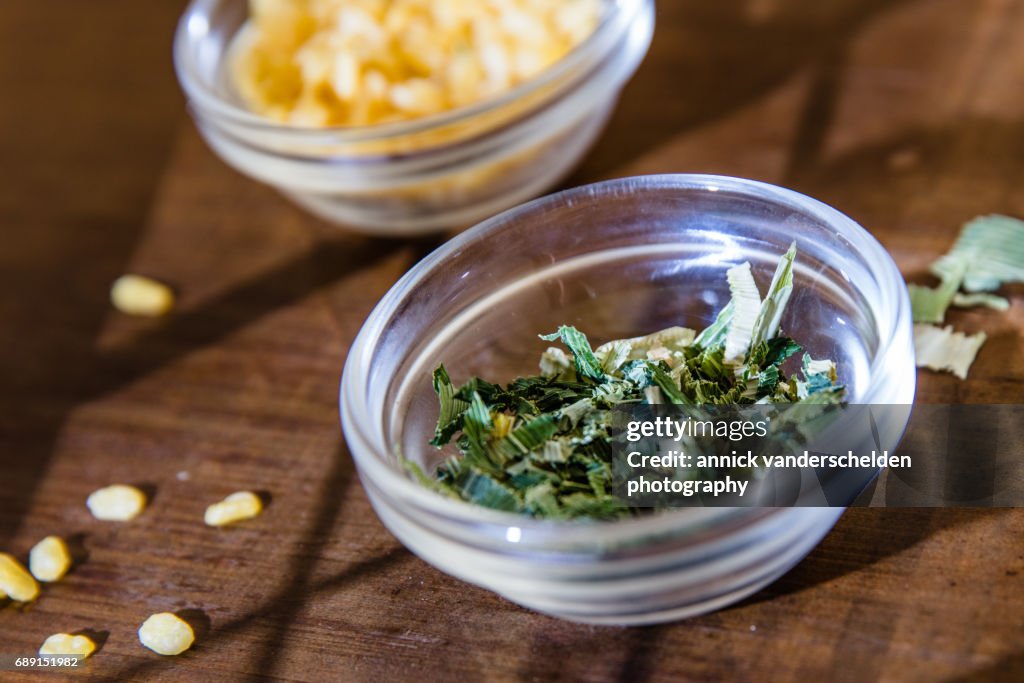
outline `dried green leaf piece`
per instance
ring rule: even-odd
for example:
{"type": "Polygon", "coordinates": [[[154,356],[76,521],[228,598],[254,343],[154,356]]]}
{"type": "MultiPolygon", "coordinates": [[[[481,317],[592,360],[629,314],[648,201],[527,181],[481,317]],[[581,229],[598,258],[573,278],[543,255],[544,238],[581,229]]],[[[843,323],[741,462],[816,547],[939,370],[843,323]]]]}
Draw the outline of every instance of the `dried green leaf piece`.
{"type": "Polygon", "coordinates": [[[693,402],[687,398],[681,390],[680,383],[669,374],[661,362],[653,362],[647,361],[647,365],[650,370],[653,381],[661,390],[665,396],[672,404],[689,404],[693,402]]]}
{"type": "Polygon", "coordinates": [[[440,413],[434,437],[430,443],[436,446],[440,446],[448,442],[454,433],[461,429],[462,415],[469,406],[468,402],[455,396],[455,391],[446,369],[442,363],[434,372],[432,379],[433,387],[439,398],[440,408],[440,413]]]}
{"type": "Polygon", "coordinates": [[[962,307],[982,306],[1002,311],[1008,310],[1010,303],[1006,298],[989,293],[1004,283],[1024,281],[1024,221],[1001,215],[990,215],[976,218],[964,225],[951,251],[933,263],[930,269],[942,281],[938,287],[932,288],[912,284],[908,286],[915,324],[915,343],[919,366],[950,371],[963,379],[985,339],[983,334],[969,336],[953,332],[951,328],[938,328],[920,323],[942,323],[950,305],[962,307]],[[962,287],[968,294],[960,293],[962,287]]]}
{"type": "Polygon", "coordinates": [[[545,335],[540,335],[541,340],[554,341],[560,339],[573,354],[577,374],[582,377],[586,377],[595,381],[601,381],[605,376],[601,364],[595,356],[585,335],[574,327],[562,325],[556,333],[545,335]]]}
{"type": "Polygon", "coordinates": [[[985,292],[977,293],[958,293],[953,296],[952,300],[952,304],[958,307],[967,308],[980,306],[1003,312],[1009,310],[1010,306],[1009,300],[1003,297],[993,294],[985,292]]]}
{"type": "Polygon", "coordinates": [[[767,295],[763,303],[753,327],[751,346],[754,347],[775,337],[781,324],[781,319],[793,289],[793,269],[796,253],[796,242],[794,241],[778,263],[767,295]]]}
{"type": "Polygon", "coordinates": [[[521,425],[501,440],[495,447],[498,451],[509,458],[513,458],[517,455],[524,455],[540,448],[558,432],[558,418],[553,414],[545,414],[521,425]]]}
{"type": "Polygon", "coordinates": [[[984,332],[968,336],[961,332],[954,332],[952,326],[938,327],[933,325],[919,323],[914,325],[914,342],[917,366],[940,371],[947,371],[962,379],[966,379],[970,367],[973,363],[980,348],[987,338],[984,332]]]}
{"type": "Polygon", "coordinates": [[[732,320],[727,333],[723,360],[726,365],[733,366],[742,364],[750,347],[756,324],[760,315],[762,302],[748,261],[727,270],[727,278],[732,298],[733,310],[732,320]]]}
{"type": "Polygon", "coordinates": [[[468,501],[484,507],[500,510],[515,512],[521,511],[522,507],[514,491],[502,484],[490,475],[481,472],[473,471],[468,476],[462,487],[462,492],[468,501]]]}
{"type": "Polygon", "coordinates": [[[593,352],[599,360],[606,374],[614,374],[627,360],[660,360],[673,363],[685,360],[687,350],[694,342],[696,335],[692,329],[681,327],[670,327],[644,336],[612,341],[602,345],[593,352]]]}
{"type": "Polygon", "coordinates": [[[726,336],[731,326],[735,308],[733,301],[731,299],[727,304],[719,313],[713,323],[699,334],[693,343],[694,348],[701,350],[712,349],[725,344],[726,336]]]}
{"type": "Polygon", "coordinates": [[[943,322],[947,310],[963,282],[966,271],[967,265],[963,259],[946,257],[942,264],[935,271],[941,280],[940,286],[934,288],[913,284],[907,285],[910,298],[913,318],[914,322],[926,322],[939,323],[943,322]]]}
{"type": "Polygon", "coordinates": [[[1024,221],[1001,215],[989,215],[976,218],[964,225],[958,238],[951,251],[932,266],[932,272],[941,278],[955,266],[954,262],[959,260],[965,264],[963,287],[967,292],[994,291],[1003,283],[1024,282],[1024,221]]]}

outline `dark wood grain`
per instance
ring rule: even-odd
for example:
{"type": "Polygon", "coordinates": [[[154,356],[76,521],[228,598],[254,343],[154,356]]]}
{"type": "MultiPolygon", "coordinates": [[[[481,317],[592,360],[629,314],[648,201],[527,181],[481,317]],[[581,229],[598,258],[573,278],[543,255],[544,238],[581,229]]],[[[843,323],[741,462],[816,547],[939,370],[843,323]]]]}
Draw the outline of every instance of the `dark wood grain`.
{"type": "MultiPolygon", "coordinates": [[[[84,676],[113,680],[313,680],[870,681],[1018,681],[1024,679],[1024,514],[1019,510],[850,510],[810,557],[777,583],[739,605],[685,622],[638,629],[584,627],[537,615],[436,571],[404,550],[377,521],[359,484],[337,426],[336,385],[349,343],[376,300],[435,243],[374,240],[323,225],[225,166],[204,146],[186,119],[170,66],[170,36],[183,2],[41,1],[0,4],[0,155],[4,183],[0,192],[0,548],[22,557],[44,535],[73,537],[81,560],[66,579],[45,589],[36,604],[0,608],[0,652],[31,654],[50,632],[92,629],[103,643],[84,676]],[[150,274],[173,284],[181,296],[176,314],[159,322],[127,319],[108,309],[107,286],[126,270],[150,274]],[[149,613],[180,610],[197,628],[197,646],[181,657],[162,658],[140,647],[134,631],[149,613]],[[100,523],[83,506],[89,492],[114,480],[147,485],[154,495],[146,513],[130,524],[100,523]],[[245,487],[268,492],[271,502],[261,519],[235,528],[211,529],[200,523],[206,504],[245,487]]],[[[655,42],[603,138],[568,184],[637,173],[699,171],[749,176],[795,187],[846,211],[881,239],[909,278],[922,277],[928,262],[947,248],[963,220],[984,212],[1024,213],[1024,2],[1008,0],[839,0],[835,2],[662,0],[655,42]]],[[[921,372],[919,398],[926,401],[1024,402],[1024,308],[1018,287],[1009,314],[960,313],[953,322],[991,335],[968,381],[921,372]]]]}

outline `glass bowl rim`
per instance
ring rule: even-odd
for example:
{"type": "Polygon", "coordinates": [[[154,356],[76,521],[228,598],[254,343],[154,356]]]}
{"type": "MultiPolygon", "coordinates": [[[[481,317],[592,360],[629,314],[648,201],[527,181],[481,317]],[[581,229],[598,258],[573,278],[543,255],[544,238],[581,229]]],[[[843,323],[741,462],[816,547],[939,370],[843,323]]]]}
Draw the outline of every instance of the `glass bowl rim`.
{"type": "MultiPolygon", "coordinates": [[[[339,389],[340,416],[349,450],[359,470],[392,500],[400,500],[403,507],[410,503],[457,522],[520,529],[522,541],[542,539],[624,541],[643,535],[670,533],[682,528],[715,527],[741,517],[755,518],[784,512],[790,508],[679,508],[645,516],[611,520],[561,520],[539,519],[515,513],[494,510],[445,497],[388,466],[377,454],[392,447],[391,443],[382,448],[366,425],[374,421],[360,395],[366,388],[370,370],[369,355],[389,316],[397,310],[401,301],[433,269],[448,258],[526,215],[553,205],[579,205],[579,201],[598,196],[615,196],[639,190],[697,190],[709,192],[725,191],[786,206],[810,216],[837,230],[857,249],[858,256],[877,266],[871,271],[884,298],[895,304],[892,317],[879,321],[879,345],[870,362],[869,378],[874,378],[902,327],[910,328],[910,300],[902,277],[891,255],[866,229],[833,207],[791,189],[756,180],[712,174],[657,174],[625,177],[571,188],[521,204],[475,225],[438,247],[403,275],[371,311],[352,344],[345,362],[339,389]]],[[[881,385],[874,381],[858,402],[869,404],[881,385]]]]}
{"type": "MultiPolygon", "coordinates": [[[[173,61],[178,80],[187,96],[199,112],[208,111],[251,130],[280,135],[290,135],[303,138],[309,143],[322,139],[322,144],[368,142],[417,134],[461,123],[492,111],[499,110],[542,89],[575,70],[594,54],[600,54],[613,48],[635,19],[652,0],[601,0],[607,9],[598,26],[585,40],[557,62],[534,77],[492,98],[448,111],[404,121],[363,126],[304,127],[278,123],[228,102],[190,70],[193,60],[186,56],[192,43],[190,24],[200,16],[200,9],[208,10],[224,0],[191,0],[178,22],[173,42],[173,61]]],[[[579,78],[570,78],[569,83],[576,83],[579,78]]],[[[544,99],[549,101],[553,93],[544,99]]]]}

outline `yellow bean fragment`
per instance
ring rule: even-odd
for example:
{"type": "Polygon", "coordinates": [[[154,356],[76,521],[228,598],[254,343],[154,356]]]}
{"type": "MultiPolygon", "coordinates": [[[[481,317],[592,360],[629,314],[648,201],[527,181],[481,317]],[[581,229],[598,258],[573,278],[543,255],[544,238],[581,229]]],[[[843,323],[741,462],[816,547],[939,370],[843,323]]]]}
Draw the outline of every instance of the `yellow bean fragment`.
{"type": "Polygon", "coordinates": [[[146,505],[146,498],[143,492],[132,486],[116,484],[95,491],[89,495],[86,504],[95,518],[110,521],[125,521],[133,519],[143,511],[146,505]]]}
{"type": "Polygon", "coordinates": [[[206,510],[204,518],[206,524],[212,526],[220,526],[255,517],[262,512],[262,502],[256,494],[248,491],[240,491],[227,496],[223,501],[210,505],[206,510]]]}
{"type": "Polygon", "coordinates": [[[19,561],[7,553],[0,553],[0,591],[13,600],[21,602],[31,602],[37,598],[39,591],[38,583],[19,561]]]}
{"type": "Polygon", "coordinates": [[[177,655],[191,647],[194,641],[194,634],[190,625],[179,617],[172,613],[165,612],[151,615],[138,629],[138,636],[141,643],[146,647],[161,655],[177,655]]]}
{"type": "Polygon", "coordinates": [[[30,551],[29,560],[29,568],[32,575],[39,581],[50,582],[59,581],[71,566],[71,556],[66,543],[58,536],[48,536],[35,545],[30,551]]]}
{"type": "Polygon", "coordinates": [[[170,287],[153,279],[144,276],[132,274],[127,274],[118,278],[111,287],[111,301],[115,307],[124,314],[152,317],[162,316],[170,311],[174,303],[174,294],[170,287]]]}
{"type": "Polygon", "coordinates": [[[84,635],[73,635],[65,633],[58,633],[48,637],[38,651],[40,655],[76,655],[83,659],[91,655],[96,649],[95,643],[88,637],[84,635]]]}

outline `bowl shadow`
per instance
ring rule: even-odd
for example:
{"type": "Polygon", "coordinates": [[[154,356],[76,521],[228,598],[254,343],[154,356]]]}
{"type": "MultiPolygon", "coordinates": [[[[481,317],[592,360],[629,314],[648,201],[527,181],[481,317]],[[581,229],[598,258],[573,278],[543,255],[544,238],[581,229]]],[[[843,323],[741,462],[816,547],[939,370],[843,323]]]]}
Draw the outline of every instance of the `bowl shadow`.
{"type": "Polygon", "coordinates": [[[777,581],[728,609],[737,609],[805,591],[867,568],[901,554],[940,532],[977,522],[981,520],[1005,514],[1008,510],[1000,508],[850,508],[839,520],[833,529],[808,556],[777,581]]]}

